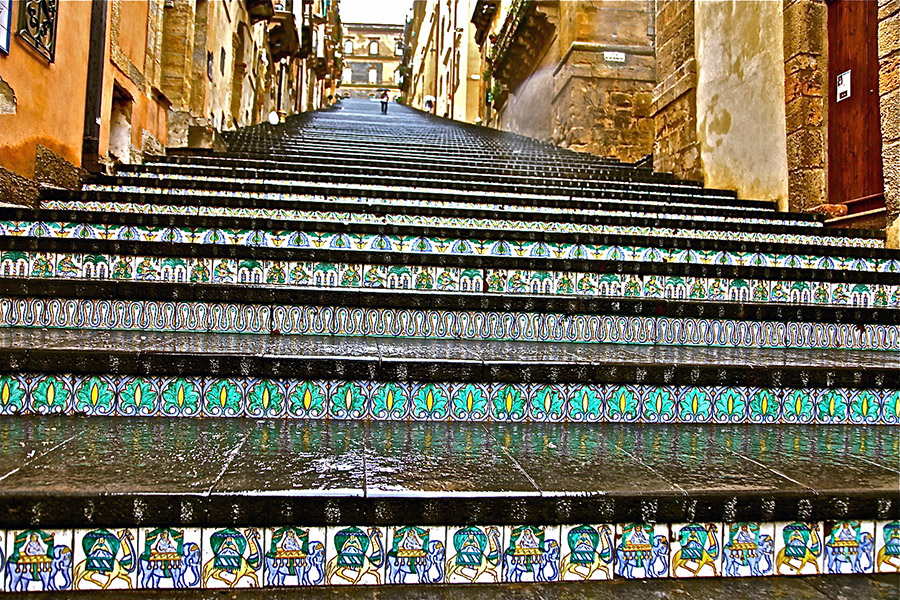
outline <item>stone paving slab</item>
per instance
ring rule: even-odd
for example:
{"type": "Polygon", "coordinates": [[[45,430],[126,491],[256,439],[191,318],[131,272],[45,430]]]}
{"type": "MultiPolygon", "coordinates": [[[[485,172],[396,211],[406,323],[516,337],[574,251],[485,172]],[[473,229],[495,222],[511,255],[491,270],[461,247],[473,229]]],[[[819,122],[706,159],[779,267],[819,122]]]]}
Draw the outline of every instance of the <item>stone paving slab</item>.
{"type": "Polygon", "coordinates": [[[198,525],[260,525],[292,518],[310,525],[362,522],[444,524],[477,519],[482,522],[580,522],[592,517],[607,522],[643,519],[666,521],[802,518],[888,518],[900,509],[900,450],[896,436],[890,428],[866,427],[663,425],[651,427],[622,424],[590,425],[535,424],[503,427],[478,423],[402,423],[280,420],[33,417],[0,417],[0,439],[8,439],[0,468],[0,527],[23,526],[22,519],[39,518],[43,526],[103,525],[165,524],[198,525]]]}

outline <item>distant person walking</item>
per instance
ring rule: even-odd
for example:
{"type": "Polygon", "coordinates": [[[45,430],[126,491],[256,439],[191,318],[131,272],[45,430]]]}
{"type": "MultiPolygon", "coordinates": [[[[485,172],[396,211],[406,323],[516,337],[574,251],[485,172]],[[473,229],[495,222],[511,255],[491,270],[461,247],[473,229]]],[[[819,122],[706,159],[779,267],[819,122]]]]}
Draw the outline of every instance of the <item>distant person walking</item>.
{"type": "Polygon", "coordinates": [[[383,90],[381,97],[381,110],[382,114],[387,114],[388,112],[389,94],[387,90],[383,90]]]}

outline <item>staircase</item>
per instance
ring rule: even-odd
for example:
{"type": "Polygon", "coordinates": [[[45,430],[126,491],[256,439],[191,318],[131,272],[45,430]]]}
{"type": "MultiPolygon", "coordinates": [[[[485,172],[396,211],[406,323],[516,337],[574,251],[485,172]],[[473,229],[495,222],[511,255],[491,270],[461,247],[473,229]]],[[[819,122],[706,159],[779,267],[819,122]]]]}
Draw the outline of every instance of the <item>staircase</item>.
{"type": "Polygon", "coordinates": [[[504,133],[448,122],[397,105],[381,116],[378,103],[346,100],[341,107],[229,134],[226,153],[179,153],[98,178],[79,191],[46,190],[39,210],[0,207],[0,414],[0,519],[6,591],[149,588],[533,582],[900,572],[900,252],[886,250],[879,232],[825,228],[819,215],[779,213],[771,202],[743,199],[636,166],[579,154],[504,133]]]}

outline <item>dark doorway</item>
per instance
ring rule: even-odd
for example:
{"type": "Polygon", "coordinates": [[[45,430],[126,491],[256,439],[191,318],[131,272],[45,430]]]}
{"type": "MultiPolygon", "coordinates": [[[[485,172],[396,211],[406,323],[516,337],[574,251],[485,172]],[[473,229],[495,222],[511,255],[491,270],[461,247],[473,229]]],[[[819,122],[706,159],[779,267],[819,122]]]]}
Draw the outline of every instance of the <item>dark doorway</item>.
{"type": "Polygon", "coordinates": [[[848,204],[848,215],[881,209],[885,207],[880,122],[877,44],[878,34],[877,1],[836,0],[828,3],[828,45],[829,51],[828,122],[829,192],[830,202],[848,204]],[[849,91],[846,85],[849,71],[849,91]],[[839,77],[845,84],[839,87],[839,77]]]}

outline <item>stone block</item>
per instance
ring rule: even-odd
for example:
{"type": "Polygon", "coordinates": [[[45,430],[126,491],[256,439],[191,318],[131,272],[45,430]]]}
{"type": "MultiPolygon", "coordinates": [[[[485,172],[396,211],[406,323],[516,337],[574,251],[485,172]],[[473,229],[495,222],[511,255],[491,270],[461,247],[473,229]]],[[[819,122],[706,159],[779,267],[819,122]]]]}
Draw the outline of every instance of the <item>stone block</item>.
{"type": "Polygon", "coordinates": [[[827,67],[825,58],[807,54],[800,54],[793,57],[785,63],[785,92],[786,102],[790,102],[801,96],[823,97],[826,84],[826,71],[827,67]]]}
{"type": "Polygon", "coordinates": [[[810,169],[790,169],[788,177],[789,199],[789,210],[794,211],[802,211],[808,208],[825,203],[827,199],[826,192],[826,171],[822,168],[812,168],[810,169]]]}
{"type": "Polygon", "coordinates": [[[900,140],[884,144],[882,153],[883,159],[883,167],[886,202],[889,216],[893,217],[900,214],[900,140]]]}
{"type": "Polygon", "coordinates": [[[188,148],[209,148],[221,152],[227,151],[227,147],[224,140],[215,128],[210,126],[201,126],[191,125],[188,130],[188,148]]]}
{"type": "Polygon", "coordinates": [[[889,54],[897,52],[900,47],[900,13],[881,20],[878,26],[878,54],[881,59],[889,54]]]}
{"type": "Polygon", "coordinates": [[[882,136],[885,142],[895,141],[900,139],[900,90],[896,90],[881,97],[880,101],[881,123],[882,136]]]}
{"type": "Polygon", "coordinates": [[[39,144],[36,149],[35,168],[35,181],[62,188],[75,189],[79,187],[88,173],[47,148],[39,144]]]}
{"type": "Polygon", "coordinates": [[[880,61],[879,76],[879,93],[883,96],[900,88],[900,53],[896,53],[885,58],[880,61]]]}
{"type": "Polygon", "coordinates": [[[39,186],[36,182],[21,176],[0,166],[0,203],[34,207],[37,207],[38,203],[39,186]]]}
{"type": "Polygon", "coordinates": [[[879,0],[878,17],[881,20],[895,14],[900,13],[900,0],[879,0]]]}
{"type": "Polygon", "coordinates": [[[791,57],[801,53],[821,55],[827,51],[827,6],[821,0],[801,0],[785,7],[784,13],[784,51],[785,57],[791,57]]]}
{"type": "Polygon", "coordinates": [[[817,127],[822,127],[825,123],[825,118],[826,110],[824,98],[818,97],[801,96],[787,103],[785,108],[786,112],[786,130],[789,134],[802,128],[817,127]]]}
{"type": "Polygon", "coordinates": [[[787,153],[789,168],[821,166],[826,151],[824,131],[812,129],[802,129],[787,135],[787,153]]]}

